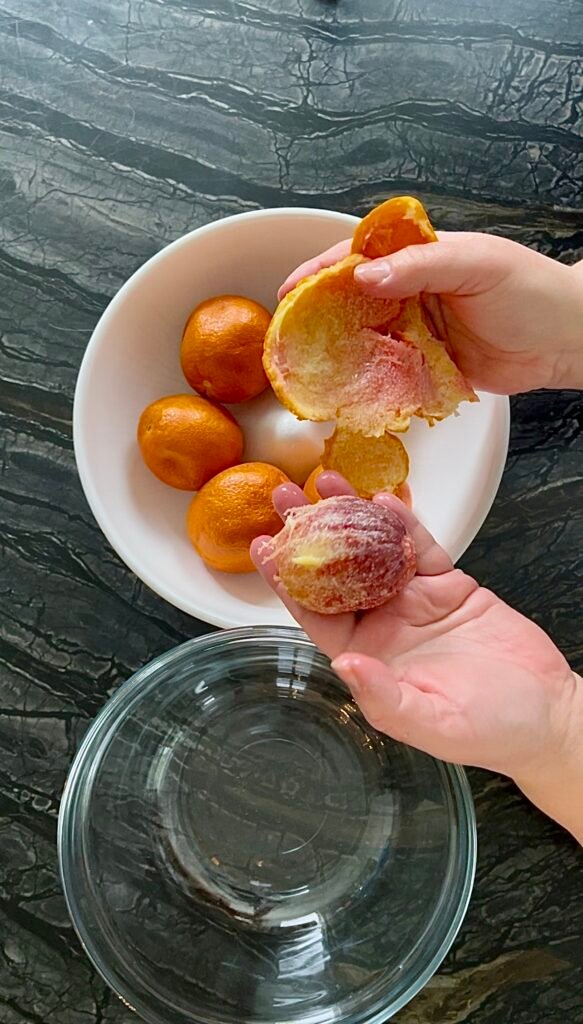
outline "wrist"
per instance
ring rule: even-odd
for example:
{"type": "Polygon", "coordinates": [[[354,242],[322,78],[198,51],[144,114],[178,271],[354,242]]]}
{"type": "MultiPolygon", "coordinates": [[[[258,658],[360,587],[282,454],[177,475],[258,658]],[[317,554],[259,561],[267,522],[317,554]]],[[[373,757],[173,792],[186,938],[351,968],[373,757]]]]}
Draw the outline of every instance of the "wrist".
{"type": "Polygon", "coordinates": [[[565,828],[583,845],[583,679],[573,673],[572,681],[573,689],[567,722],[561,733],[561,739],[555,744],[550,744],[547,752],[537,763],[536,768],[514,776],[514,780],[526,797],[542,811],[565,828]]]}

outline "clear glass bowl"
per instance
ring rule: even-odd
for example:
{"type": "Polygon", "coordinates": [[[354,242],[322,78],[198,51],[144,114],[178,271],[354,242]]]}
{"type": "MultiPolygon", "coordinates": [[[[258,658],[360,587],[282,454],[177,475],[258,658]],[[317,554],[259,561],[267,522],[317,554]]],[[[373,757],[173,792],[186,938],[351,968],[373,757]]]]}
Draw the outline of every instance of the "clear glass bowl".
{"type": "Polygon", "coordinates": [[[421,989],[447,953],[464,917],[473,883],[476,852],[474,809],[467,781],[461,768],[439,762],[377,733],[366,723],[327,661],[299,630],[267,627],[223,632],[188,642],[140,669],[109,701],[88,732],[76,758],[65,789],[59,825],[59,849],[63,884],[72,920],[89,957],[112,989],[150,1024],[321,1024],[340,1021],[361,1024],[386,1021],[421,989]]]}

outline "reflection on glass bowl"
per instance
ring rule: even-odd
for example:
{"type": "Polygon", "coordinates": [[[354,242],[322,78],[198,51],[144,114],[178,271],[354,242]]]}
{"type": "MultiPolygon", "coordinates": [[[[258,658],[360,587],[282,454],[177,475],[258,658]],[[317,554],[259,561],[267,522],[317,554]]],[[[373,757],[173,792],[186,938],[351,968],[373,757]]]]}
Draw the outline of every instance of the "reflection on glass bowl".
{"type": "Polygon", "coordinates": [[[267,627],[224,632],[185,643],[137,672],[106,705],[84,740],[67,783],[60,817],[59,846],[63,883],[72,919],[91,961],[121,998],[153,1024],[321,1024],[339,1020],[356,1024],[385,1021],[419,991],[441,962],[457,933],[469,900],[475,864],[475,827],[471,795],[463,772],[379,735],[366,723],[326,660],[299,630],[267,627]]]}

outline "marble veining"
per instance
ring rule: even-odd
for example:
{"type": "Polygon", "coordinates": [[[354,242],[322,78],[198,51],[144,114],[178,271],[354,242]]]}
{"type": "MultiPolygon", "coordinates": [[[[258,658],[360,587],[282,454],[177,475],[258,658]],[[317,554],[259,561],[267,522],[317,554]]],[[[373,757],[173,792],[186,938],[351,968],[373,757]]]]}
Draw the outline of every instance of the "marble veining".
{"type": "MultiPolygon", "coordinates": [[[[0,0],[0,367],[2,567],[0,584],[0,1024],[127,1024],[135,1018],[96,977],[72,932],[57,877],[55,842],[59,800],[69,763],[91,719],[120,682],[151,657],[208,628],[166,605],[132,576],[109,548],[85,504],[75,470],[71,436],[72,399],[78,367],[95,322],[121,283],[149,256],[190,228],[225,215],[266,206],[303,205],[361,213],[389,192],[414,191],[422,196],[438,226],[501,232],[570,263],[583,256],[583,137],[582,126],[583,6],[576,0],[281,0],[0,0]]],[[[459,938],[437,978],[397,1018],[405,1023],[544,1024],[583,1021],[583,872],[575,844],[539,814],[503,779],[473,770],[471,777],[479,819],[480,855],[474,899],[459,938]]],[[[514,399],[510,457],[495,508],[462,564],[549,630],[579,671],[583,668],[583,625],[576,596],[581,587],[583,410],[579,394],[537,393],[514,399]]]]}

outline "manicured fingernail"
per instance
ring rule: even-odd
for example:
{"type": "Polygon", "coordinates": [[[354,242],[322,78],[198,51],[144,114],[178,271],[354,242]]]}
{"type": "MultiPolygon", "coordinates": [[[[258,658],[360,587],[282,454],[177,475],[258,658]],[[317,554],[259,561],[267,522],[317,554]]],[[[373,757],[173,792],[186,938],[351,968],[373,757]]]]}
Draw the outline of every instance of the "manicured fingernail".
{"type": "Polygon", "coordinates": [[[350,662],[344,663],[342,659],[337,659],[331,664],[333,668],[350,689],[352,694],[357,698],[361,690],[361,686],[356,674],[353,666],[350,662]]]}
{"type": "Polygon", "coordinates": [[[362,284],[371,285],[377,285],[385,282],[391,277],[391,268],[389,263],[385,261],[373,261],[373,262],[357,266],[354,273],[357,281],[362,284]]]}

